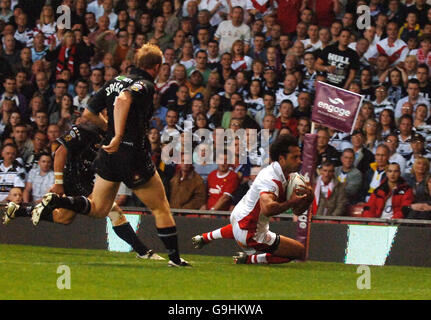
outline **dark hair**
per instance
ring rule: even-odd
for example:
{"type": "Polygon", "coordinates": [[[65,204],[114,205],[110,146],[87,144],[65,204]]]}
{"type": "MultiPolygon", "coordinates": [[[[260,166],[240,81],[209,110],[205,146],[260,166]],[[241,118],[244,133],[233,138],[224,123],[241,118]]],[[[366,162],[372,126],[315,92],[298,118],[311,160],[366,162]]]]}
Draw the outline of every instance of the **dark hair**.
{"type": "Polygon", "coordinates": [[[420,83],[418,79],[414,78],[410,79],[409,79],[407,83],[407,87],[409,84],[418,84],[416,85],[420,86],[420,83]]]}
{"type": "Polygon", "coordinates": [[[408,114],[403,114],[399,119],[398,123],[400,124],[402,120],[406,119],[410,120],[413,125],[414,121],[414,120],[412,116],[408,114]]]}
{"type": "Polygon", "coordinates": [[[323,162],[320,166],[321,167],[326,167],[331,166],[335,167],[335,166],[334,162],[330,160],[327,160],[323,162]]]}
{"type": "Polygon", "coordinates": [[[429,67],[428,65],[424,63],[420,63],[419,65],[418,63],[417,69],[422,68],[426,69],[429,74],[429,67]]]}
{"type": "Polygon", "coordinates": [[[277,137],[270,147],[269,153],[272,160],[273,161],[278,161],[279,157],[287,155],[290,151],[289,148],[292,147],[298,147],[298,143],[295,137],[294,137],[290,135],[284,135],[284,134],[277,137]]]}
{"type": "Polygon", "coordinates": [[[342,154],[343,156],[346,152],[353,153],[351,154],[355,155],[355,153],[353,149],[351,148],[347,148],[343,150],[342,154]]]}

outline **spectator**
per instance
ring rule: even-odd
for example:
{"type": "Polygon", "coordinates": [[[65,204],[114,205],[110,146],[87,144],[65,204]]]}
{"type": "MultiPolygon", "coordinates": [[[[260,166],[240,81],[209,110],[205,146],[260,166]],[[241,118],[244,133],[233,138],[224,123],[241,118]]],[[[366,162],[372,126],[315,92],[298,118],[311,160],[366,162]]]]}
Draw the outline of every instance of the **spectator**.
{"type": "Polygon", "coordinates": [[[280,115],[277,119],[276,117],[275,128],[279,130],[283,128],[287,127],[295,137],[298,137],[298,133],[297,129],[298,121],[293,115],[294,108],[293,103],[289,100],[283,100],[280,105],[279,110],[280,115]]]}
{"type": "Polygon", "coordinates": [[[417,131],[422,131],[425,127],[427,125],[427,121],[428,107],[424,104],[419,104],[413,114],[414,114],[414,123],[413,121],[414,129],[417,131]]]}
{"type": "MultiPolygon", "coordinates": [[[[395,68],[391,70],[387,69],[388,73],[389,86],[388,91],[388,100],[395,106],[396,106],[399,100],[407,95],[407,92],[404,85],[403,80],[403,71],[405,75],[405,72],[401,69],[395,68]]],[[[379,57],[378,61],[381,59],[387,60],[387,58],[381,58],[379,57]]],[[[384,75],[384,78],[386,78],[386,75],[384,75]]],[[[384,79],[381,81],[385,81],[384,79]]]]}
{"type": "MultiPolygon", "coordinates": [[[[232,203],[233,195],[237,189],[239,184],[239,179],[236,173],[229,169],[229,164],[227,164],[228,157],[225,153],[224,156],[220,156],[218,163],[218,169],[211,172],[208,177],[208,196],[206,205],[206,209],[211,210],[229,210],[232,203]]],[[[200,208],[205,210],[205,207],[200,208]]]]}
{"type": "Polygon", "coordinates": [[[68,85],[67,81],[62,79],[58,79],[55,83],[53,91],[54,95],[49,98],[49,102],[47,110],[50,116],[55,113],[59,111],[61,107],[62,97],[67,93],[67,89],[68,85]]]}
{"type": "Polygon", "coordinates": [[[250,27],[243,23],[244,15],[244,9],[240,7],[234,7],[231,14],[233,19],[231,20],[224,21],[220,23],[214,36],[215,40],[219,41],[220,49],[221,53],[230,51],[230,47],[231,48],[234,41],[239,39],[243,39],[245,43],[245,51],[246,53],[249,49],[251,37],[250,31],[250,27]]]}
{"type": "Polygon", "coordinates": [[[306,1],[295,0],[291,1],[285,1],[277,0],[278,7],[277,10],[277,18],[281,25],[282,29],[282,33],[287,34],[292,34],[295,30],[296,25],[297,27],[299,13],[305,8],[306,1]]]}
{"type": "Polygon", "coordinates": [[[400,28],[398,37],[402,40],[407,43],[408,41],[412,36],[415,37],[421,36],[421,30],[420,25],[416,22],[418,21],[416,13],[412,12],[408,12],[406,20],[405,19],[406,23],[400,28]]]}
{"type": "Polygon", "coordinates": [[[1,0],[0,3],[0,20],[4,21],[6,24],[13,16],[13,11],[9,8],[11,8],[11,0],[1,0]]]}
{"type": "Polygon", "coordinates": [[[168,45],[171,41],[172,35],[168,34],[165,30],[166,24],[166,20],[163,16],[159,16],[154,19],[153,25],[154,31],[148,33],[147,37],[149,40],[155,38],[153,39],[157,39],[157,42],[161,49],[164,50],[166,49],[168,45]]]}
{"type": "Polygon", "coordinates": [[[377,50],[378,54],[385,55],[389,57],[389,63],[391,67],[398,66],[403,68],[403,63],[408,53],[407,44],[402,40],[398,38],[399,26],[394,22],[389,22],[386,27],[387,37],[377,43],[377,50]]]}
{"type": "Polygon", "coordinates": [[[186,83],[187,86],[189,90],[189,94],[191,99],[197,98],[202,99],[204,94],[205,88],[203,84],[204,79],[202,73],[198,70],[194,70],[191,74],[189,79],[186,83]]]}
{"type": "Polygon", "coordinates": [[[28,158],[30,157],[34,150],[33,144],[29,136],[28,128],[26,124],[22,123],[16,125],[13,129],[12,135],[16,144],[18,153],[16,154],[25,162],[23,163],[27,162],[28,158]]]}
{"type": "Polygon", "coordinates": [[[235,104],[232,112],[225,112],[222,121],[222,127],[226,130],[229,126],[230,121],[231,123],[231,119],[236,119],[240,121],[243,128],[248,128],[255,129],[259,131],[261,127],[260,127],[258,123],[250,117],[247,113],[247,106],[244,102],[240,101],[235,104]]]}
{"type": "Polygon", "coordinates": [[[384,142],[385,145],[389,148],[390,154],[389,162],[391,163],[394,162],[399,164],[400,166],[400,171],[402,175],[404,175],[406,171],[406,159],[401,155],[397,152],[399,142],[398,141],[398,137],[396,133],[390,133],[386,138],[384,142]]]}
{"type": "Polygon", "coordinates": [[[345,185],[345,192],[348,203],[352,205],[360,201],[359,196],[362,185],[362,173],[358,169],[354,167],[355,152],[351,148],[347,148],[342,152],[341,159],[341,163],[342,165],[335,168],[335,176],[337,180],[345,185]]]}
{"type": "Polygon", "coordinates": [[[381,185],[374,190],[364,209],[362,216],[370,218],[395,219],[405,218],[402,212],[402,208],[406,206],[410,206],[413,201],[413,190],[405,181],[401,176],[399,165],[396,163],[392,163],[388,165],[386,172],[387,178],[385,178],[381,185]]]}
{"type": "Polygon", "coordinates": [[[43,102],[44,106],[49,106],[50,104],[50,100],[54,94],[53,90],[50,85],[48,74],[43,71],[38,71],[35,76],[36,84],[36,88],[35,93],[39,95],[43,98],[43,102]]]}
{"type": "Polygon", "coordinates": [[[413,203],[409,206],[405,206],[401,209],[404,215],[404,218],[409,219],[414,219],[418,220],[422,219],[427,220],[431,220],[431,177],[429,174],[424,182],[425,185],[424,192],[420,194],[415,194],[413,203]]]}
{"type": "MultiPolygon", "coordinates": [[[[71,73],[72,78],[78,77],[79,73],[79,67],[80,63],[84,61],[88,61],[90,57],[94,56],[94,49],[90,43],[89,39],[85,38],[83,44],[79,43],[76,43],[76,39],[73,32],[67,31],[64,35],[63,39],[58,47],[56,47],[56,42],[52,40],[49,50],[44,58],[48,61],[52,61],[56,66],[56,74],[58,75],[64,69],[68,69],[71,73]]],[[[111,0],[105,0],[108,1],[113,1],[111,0]]]]}
{"type": "Polygon", "coordinates": [[[428,159],[423,157],[418,157],[415,161],[410,172],[403,175],[406,181],[413,190],[414,197],[419,196],[421,199],[425,194],[427,187],[426,183],[430,174],[430,163],[428,159]]]}
{"type": "Polygon", "coordinates": [[[365,147],[374,153],[375,152],[378,145],[383,142],[383,140],[381,136],[381,129],[379,125],[379,124],[375,118],[370,118],[365,121],[365,122],[362,129],[364,133],[364,139],[365,137],[364,145],[365,147]]]}
{"type": "Polygon", "coordinates": [[[96,39],[96,47],[101,51],[105,53],[111,53],[114,59],[114,63],[113,67],[119,69],[122,61],[133,54],[133,50],[129,44],[128,41],[129,34],[128,34],[127,30],[123,29],[116,34],[113,30],[107,30],[100,34],[96,39]]]}
{"type": "Polygon", "coordinates": [[[3,47],[2,57],[7,61],[10,66],[18,65],[20,61],[20,57],[17,45],[16,46],[16,41],[13,35],[12,34],[8,34],[4,36],[2,40],[4,48],[3,47]]]}
{"type": "Polygon", "coordinates": [[[299,92],[298,97],[298,106],[294,108],[293,114],[293,118],[294,117],[298,119],[302,117],[304,117],[311,118],[312,100],[311,96],[309,92],[301,91],[303,92],[299,92]]]}
{"type": "Polygon", "coordinates": [[[402,107],[406,102],[410,102],[414,107],[414,112],[419,104],[424,104],[428,107],[430,107],[430,102],[426,99],[421,96],[420,95],[419,81],[416,79],[411,79],[408,81],[408,85],[407,90],[408,96],[404,97],[405,98],[400,99],[396,105],[395,111],[395,115],[396,119],[400,119],[402,112],[402,107]]]}
{"type": "Polygon", "coordinates": [[[4,92],[3,93],[0,98],[0,99],[1,104],[5,99],[10,100],[14,100],[15,104],[23,118],[27,117],[29,114],[29,112],[26,99],[25,98],[22,94],[17,93],[16,86],[16,80],[14,76],[12,75],[8,75],[5,79],[3,83],[4,92]]]}
{"type": "Polygon", "coordinates": [[[279,107],[282,101],[285,100],[290,100],[292,103],[294,108],[298,106],[298,93],[299,95],[298,81],[294,74],[287,74],[285,77],[283,84],[284,84],[283,88],[280,88],[276,93],[276,106],[279,107]]]}
{"type": "Polygon", "coordinates": [[[84,79],[80,78],[82,79],[77,80],[75,84],[75,89],[76,95],[73,99],[73,104],[77,109],[80,112],[87,108],[90,97],[89,93],[89,87],[88,82],[84,79]]]}
{"type": "Polygon", "coordinates": [[[425,149],[425,144],[426,140],[425,139],[421,134],[417,133],[416,133],[412,136],[410,144],[412,151],[411,155],[407,158],[405,174],[410,173],[416,160],[423,157],[429,159],[430,155],[425,149]]]}
{"type": "Polygon", "coordinates": [[[278,112],[278,110],[275,106],[276,98],[274,93],[270,92],[265,92],[263,98],[264,105],[264,109],[260,110],[261,111],[256,112],[255,119],[258,124],[262,127],[263,122],[263,118],[267,115],[271,114],[275,116],[277,116],[278,112]]]}
{"type": "Polygon", "coordinates": [[[0,201],[4,201],[8,196],[12,188],[25,188],[26,173],[24,168],[17,160],[17,149],[15,145],[11,144],[5,144],[2,149],[0,163],[0,201]]]}
{"type": "MultiPolygon", "coordinates": [[[[30,124],[33,126],[33,132],[35,131],[39,131],[46,132],[47,128],[49,124],[49,119],[48,115],[45,111],[41,110],[41,111],[36,112],[35,117],[35,122],[30,124]]],[[[30,135],[32,136],[33,133],[31,131],[30,135]]]]}
{"type": "Polygon", "coordinates": [[[56,124],[50,124],[47,129],[48,145],[47,147],[49,151],[53,154],[57,149],[59,145],[59,143],[57,140],[62,134],[62,133],[59,126],[56,124]]]}
{"type": "Polygon", "coordinates": [[[169,202],[171,208],[182,209],[190,209],[197,210],[206,204],[206,187],[204,181],[194,169],[192,164],[182,163],[178,165],[179,168],[174,176],[170,181],[170,195],[169,202]]]}
{"type": "Polygon", "coordinates": [[[333,163],[329,161],[322,162],[322,166],[319,175],[315,184],[314,191],[314,198],[312,206],[312,215],[335,216],[341,216],[345,215],[346,207],[348,202],[346,196],[344,184],[337,180],[335,176],[335,167],[333,163]]]}
{"type": "Polygon", "coordinates": [[[418,61],[419,64],[424,64],[428,66],[429,69],[431,66],[431,38],[428,36],[423,36],[420,41],[420,48],[418,49],[416,54],[418,61]]]}
{"type": "Polygon", "coordinates": [[[170,109],[169,109],[166,114],[166,125],[163,129],[161,133],[162,140],[162,144],[164,142],[165,138],[177,136],[179,136],[182,129],[178,126],[179,116],[177,111],[170,109]]]}
{"type": "Polygon", "coordinates": [[[4,201],[10,201],[15,203],[19,205],[23,203],[23,189],[18,187],[13,187],[15,188],[10,189],[8,196],[4,201]]]}
{"type": "Polygon", "coordinates": [[[401,154],[405,159],[409,158],[412,152],[410,141],[412,137],[413,133],[413,118],[409,115],[402,115],[400,119],[399,120],[399,136],[398,134],[399,146],[397,152],[401,154]]]}
{"type": "Polygon", "coordinates": [[[25,164],[27,171],[38,166],[38,162],[41,154],[43,153],[47,153],[48,152],[47,147],[48,141],[47,134],[44,132],[40,131],[36,131],[33,136],[32,142],[33,144],[33,150],[32,154],[28,157],[27,161],[25,164]]]}
{"type": "Polygon", "coordinates": [[[344,28],[340,33],[339,42],[333,45],[328,46],[322,51],[321,55],[317,60],[315,68],[320,72],[327,72],[327,82],[336,86],[347,89],[352,81],[353,81],[359,68],[359,59],[356,52],[348,47],[348,44],[350,40],[351,32],[344,28]]]}
{"type": "Polygon", "coordinates": [[[340,166],[340,157],[339,153],[333,146],[329,145],[329,140],[330,138],[328,130],[322,127],[316,131],[317,137],[317,166],[319,166],[325,162],[330,161],[336,166],[340,166]]]}
{"type": "Polygon", "coordinates": [[[37,203],[41,201],[43,196],[47,193],[54,183],[54,173],[52,169],[53,160],[50,154],[49,153],[40,155],[38,163],[38,167],[30,170],[24,191],[23,196],[24,202],[32,202],[32,201],[37,203]]]}
{"type": "MultiPolygon", "coordinates": [[[[382,144],[377,147],[375,155],[375,162],[371,163],[367,171],[365,172],[363,182],[364,180],[363,187],[361,194],[361,198],[367,202],[375,190],[379,187],[386,177],[386,170],[388,166],[389,162],[389,156],[390,152],[388,146],[382,144]]],[[[398,166],[398,171],[400,171],[399,168],[398,166]]]]}
{"type": "Polygon", "coordinates": [[[383,84],[379,84],[375,89],[375,99],[372,103],[374,107],[374,113],[377,118],[379,117],[381,112],[386,109],[390,109],[390,110],[394,111],[394,105],[389,101],[388,96],[388,92],[387,87],[383,84]]]}
{"type": "Polygon", "coordinates": [[[29,48],[33,46],[33,30],[31,30],[28,26],[27,14],[23,13],[18,16],[18,19],[16,20],[17,28],[17,29],[14,35],[15,40],[20,42],[22,46],[26,47],[30,47],[29,48]]]}

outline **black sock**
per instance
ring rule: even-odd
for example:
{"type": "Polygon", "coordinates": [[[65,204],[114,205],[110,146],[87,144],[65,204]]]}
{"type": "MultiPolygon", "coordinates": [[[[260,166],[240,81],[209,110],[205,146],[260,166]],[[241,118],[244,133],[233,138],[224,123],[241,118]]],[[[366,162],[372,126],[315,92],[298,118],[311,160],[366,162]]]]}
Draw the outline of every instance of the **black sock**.
{"type": "Polygon", "coordinates": [[[131,245],[135,252],[136,252],[140,255],[144,255],[148,250],[148,249],[140,240],[137,236],[130,224],[128,221],[127,223],[117,226],[113,226],[113,229],[117,236],[119,237],[130,245],[131,245]]]}
{"type": "Polygon", "coordinates": [[[158,235],[168,251],[168,255],[171,261],[172,261],[177,264],[181,264],[178,247],[177,232],[176,226],[172,226],[174,227],[162,228],[157,228],[158,235]]]}
{"type": "MultiPolygon", "coordinates": [[[[32,216],[32,212],[34,208],[34,206],[29,206],[23,207],[25,206],[20,206],[20,207],[15,213],[15,217],[30,217],[32,216]]],[[[40,220],[48,221],[49,222],[53,222],[53,216],[52,212],[42,212],[41,217],[40,215],[40,220]]]]}
{"type": "Polygon", "coordinates": [[[33,214],[31,214],[34,207],[32,206],[20,206],[18,210],[15,211],[15,217],[28,217],[32,215],[33,214]]]}
{"type": "Polygon", "coordinates": [[[91,208],[91,203],[86,197],[82,196],[79,196],[75,197],[60,197],[58,200],[58,204],[60,204],[56,207],[68,209],[81,214],[86,215],[90,212],[91,208]]]}

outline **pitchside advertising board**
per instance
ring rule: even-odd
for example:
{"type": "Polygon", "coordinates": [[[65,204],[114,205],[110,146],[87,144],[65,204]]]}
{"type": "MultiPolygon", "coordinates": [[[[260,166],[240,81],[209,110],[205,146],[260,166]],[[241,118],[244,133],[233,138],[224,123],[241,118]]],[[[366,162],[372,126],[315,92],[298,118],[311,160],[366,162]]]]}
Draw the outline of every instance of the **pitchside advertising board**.
{"type": "MultiPolygon", "coordinates": [[[[356,120],[363,100],[363,96],[319,81],[316,84],[316,94],[312,114],[312,122],[343,132],[352,133],[354,129],[356,120]]],[[[301,174],[309,177],[311,183],[316,168],[317,148],[317,135],[313,133],[305,135],[303,154],[303,161],[301,174]]],[[[308,256],[310,237],[311,210],[309,210],[298,216],[298,223],[296,240],[303,244],[306,249],[304,260],[306,260],[308,256]]]]}

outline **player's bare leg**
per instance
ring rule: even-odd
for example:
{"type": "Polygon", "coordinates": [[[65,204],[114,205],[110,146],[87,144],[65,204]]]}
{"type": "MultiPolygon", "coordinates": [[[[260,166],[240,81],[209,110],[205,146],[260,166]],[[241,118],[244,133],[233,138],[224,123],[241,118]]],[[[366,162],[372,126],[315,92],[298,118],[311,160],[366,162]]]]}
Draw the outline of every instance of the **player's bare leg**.
{"type": "Polygon", "coordinates": [[[171,213],[169,203],[167,199],[162,181],[159,175],[156,171],[149,181],[143,185],[133,189],[133,191],[138,198],[150,209],[154,216],[158,235],[168,251],[168,255],[170,259],[169,264],[171,266],[186,266],[189,264],[179,256],[176,223],[171,213]]]}
{"type": "Polygon", "coordinates": [[[157,254],[152,250],[146,247],[139,239],[124,214],[121,208],[114,202],[110,212],[109,212],[108,216],[112,224],[114,232],[123,240],[129,244],[137,254],[137,258],[143,259],[162,260],[166,260],[157,254]]]}
{"type": "Polygon", "coordinates": [[[248,255],[242,252],[233,258],[236,264],[277,264],[286,263],[296,259],[302,259],[305,253],[305,247],[299,242],[293,239],[280,235],[280,242],[277,249],[272,253],[265,253],[248,255]]]}
{"type": "Polygon", "coordinates": [[[194,246],[196,249],[200,249],[207,244],[213,241],[213,240],[222,239],[234,239],[233,231],[231,223],[221,228],[214,230],[210,232],[204,233],[200,235],[197,235],[192,238],[192,242],[194,246]]]}

